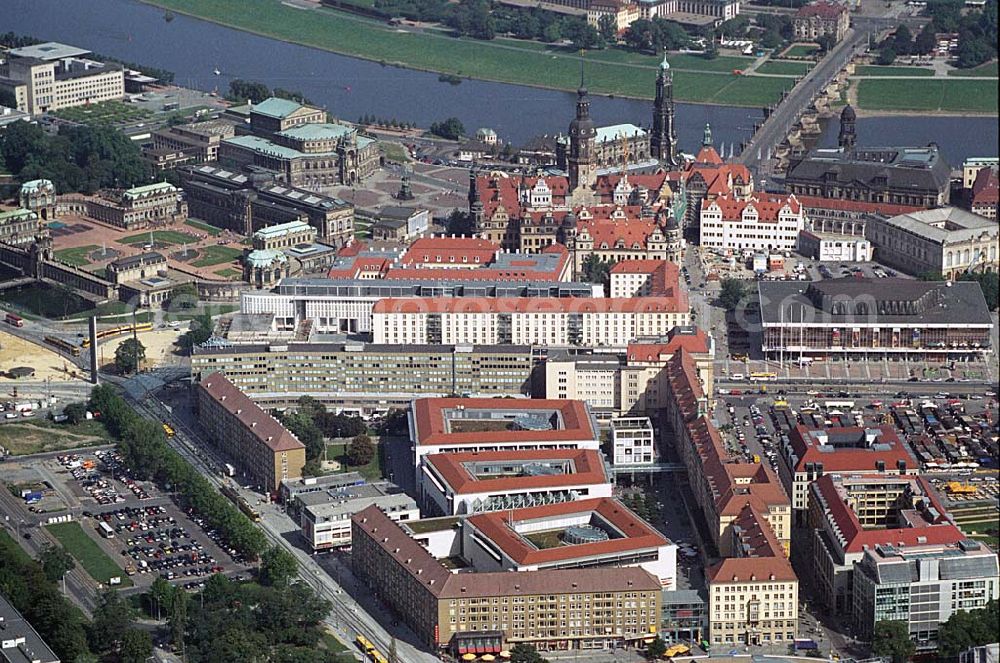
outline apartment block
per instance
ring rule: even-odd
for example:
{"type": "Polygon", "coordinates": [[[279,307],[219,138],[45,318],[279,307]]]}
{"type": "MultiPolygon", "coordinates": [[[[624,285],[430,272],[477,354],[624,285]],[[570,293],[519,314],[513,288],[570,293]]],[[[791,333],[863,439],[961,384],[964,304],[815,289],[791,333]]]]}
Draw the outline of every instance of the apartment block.
{"type": "Polygon", "coordinates": [[[304,445],[275,419],[264,411],[235,385],[222,374],[213,374],[199,384],[197,390],[197,402],[199,422],[208,434],[209,441],[220,449],[234,464],[241,479],[247,481],[269,492],[277,492],[282,481],[301,477],[306,455],[304,445]]]}
{"type": "MultiPolygon", "coordinates": [[[[262,406],[288,406],[302,396],[309,395],[336,411],[366,415],[383,412],[393,407],[405,407],[416,397],[438,397],[459,394],[475,397],[529,396],[531,392],[531,376],[534,362],[528,346],[377,345],[373,344],[271,341],[262,343],[237,343],[193,348],[191,360],[192,376],[203,381],[214,373],[221,373],[262,406]]],[[[269,330],[269,320],[260,324],[269,330]]]]}
{"type": "Polygon", "coordinates": [[[791,251],[796,249],[800,232],[805,228],[805,217],[802,206],[794,195],[784,196],[776,194],[758,193],[747,199],[724,195],[702,206],[700,220],[701,246],[734,251],[791,251]]]}
{"type": "Polygon", "coordinates": [[[529,642],[541,650],[600,649],[640,645],[645,638],[655,635],[659,629],[662,590],[659,580],[643,568],[588,568],[514,572],[453,573],[376,507],[369,507],[353,516],[352,565],[357,578],[371,587],[375,597],[392,607],[423,644],[435,650],[448,650],[453,656],[497,654],[519,642],[529,642]]]}
{"type": "Polygon", "coordinates": [[[625,349],[634,339],[662,337],[677,326],[690,325],[690,312],[685,298],[659,296],[622,299],[542,298],[468,298],[438,297],[379,300],[372,309],[372,331],[375,342],[408,344],[447,343],[513,344],[564,347],[581,346],[595,348],[625,349]]]}

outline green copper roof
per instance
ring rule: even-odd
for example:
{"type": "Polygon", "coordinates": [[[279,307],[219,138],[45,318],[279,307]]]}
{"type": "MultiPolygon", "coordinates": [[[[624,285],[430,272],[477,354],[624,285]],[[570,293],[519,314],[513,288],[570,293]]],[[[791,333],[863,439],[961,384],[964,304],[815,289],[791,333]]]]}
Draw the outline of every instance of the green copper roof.
{"type": "Polygon", "coordinates": [[[309,224],[301,221],[294,221],[265,227],[258,230],[254,233],[254,237],[262,239],[280,237],[291,233],[300,232],[309,228],[309,224]]]}
{"type": "Polygon", "coordinates": [[[285,118],[301,108],[303,106],[296,102],[274,97],[271,97],[261,102],[252,108],[252,112],[280,119],[285,118]]]}
{"type": "Polygon", "coordinates": [[[300,140],[312,140],[335,139],[347,136],[354,132],[354,128],[338,123],[311,123],[294,127],[278,133],[278,135],[300,140]]]}
{"type": "Polygon", "coordinates": [[[0,222],[11,220],[19,220],[25,218],[32,218],[37,219],[37,214],[29,210],[21,208],[22,209],[17,209],[5,211],[0,211],[0,222]]]}
{"type": "Polygon", "coordinates": [[[172,184],[165,182],[160,182],[158,183],[150,184],[132,188],[125,191],[124,196],[129,199],[140,197],[146,194],[164,192],[175,192],[176,188],[172,184]]]}

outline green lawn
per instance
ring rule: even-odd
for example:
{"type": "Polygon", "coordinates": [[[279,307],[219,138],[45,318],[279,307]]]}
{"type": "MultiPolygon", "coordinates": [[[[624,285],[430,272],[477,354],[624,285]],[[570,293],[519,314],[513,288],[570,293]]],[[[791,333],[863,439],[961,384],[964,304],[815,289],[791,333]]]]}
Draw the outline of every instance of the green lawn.
{"type": "Polygon", "coordinates": [[[864,79],[859,82],[858,93],[858,106],[866,110],[900,110],[998,113],[998,100],[995,81],[974,81],[935,79],[925,81],[881,79],[864,79]]]}
{"type": "Polygon", "coordinates": [[[214,236],[220,235],[222,231],[221,229],[204,222],[193,219],[188,219],[184,224],[194,228],[195,228],[208,234],[214,236]]]}
{"type": "Polygon", "coordinates": [[[8,423],[0,426],[0,444],[12,455],[24,455],[88,447],[107,443],[107,434],[102,425],[96,422],[84,422],[76,426],[63,426],[41,418],[8,423]]]}
{"type": "Polygon", "coordinates": [[[991,77],[998,77],[998,62],[994,60],[990,62],[971,69],[957,69],[949,71],[947,75],[961,77],[972,77],[976,76],[991,77]]]}
{"type": "MultiPolygon", "coordinates": [[[[333,11],[306,11],[286,6],[276,0],[149,0],[153,4],[260,34],[380,62],[479,79],[534,85],[573,91],[579,84],[580,60],[577,51],[553,51],[550,45],[503,40],[487,42],[441,35],[403,31],[385,24],[333,11]]],[[[594,93],[647,99],[653,97],[657,58],[610,49],[586,54],[586,78],[589,89],[594,93]]],[[[696,56],[671,56],[671,64],[676,70],[674,92],[679,101],[707,101],[716,97],[729,71],[745,66],[751,59],[722,57],[710,61],[696,56]],[[714,77],[722,81],[703,82],[714,77]],[[696,73],[710,71],[718,74],[696,73]]],[[[776,101],[777,97],[767,95],[768,88],[761,88],[760,94],[744,96],[744,103],[759,106],[776,101]]],[[[734,105],[739,102],[717,99],[734,105]]]]}
{"type": "Polygon", "coordinates": [[[729,83],[721,88],[710,100],[714,103],[742,106],[760,106],[760,99],[778,99],[784,89],[791,89],[794,85],[794,79],[788,78],[781,78],[740,76],[731,78],[729,83]]]}
{"type": "Polygon", "coordinates": [[[121,577],[121,587],[131,586],[132,582],[125,574],[123,570],[89,537],[78,522],[70,522],[48,525],[47,529],[54,535],[91,577],[98,582],[107,584],[111,577],[121,577]]]}
{"type": "Polygon", "coordinates": [[[146,232],[133,235],[117,240],[121,243],[132,245],[137,244],[144,244],[149,242],[151,237],[154,242],[169,245],[178,245],[188,243],[195,243],[199,241],[196,236],[183,232],[171,230],[156,230],[154,231],[146,232]]]}
{"type": "Polygon", "coordinates": [[[812,66],[812,63],[808,62],[784,60],[771,60],[760,65],[755,71],[764,74],[772,74],[798,76],[807,73],[812,66]]]}
{"type": "Polygon", "coordinates": [[[5,529],[0,529],[0,548],[12,551],[12,555],[19,563],[29,563],[32,559],[5,529]]]}
{"type": "Polygon", "coordinates": [[[817,45],[810,44],[794,44],[782,54],[785,57],[809,57],[819,50],[817,45]]]}
{"type": "Polygon", "coordinates": [[[101,248],[95,245],[84,246],[61,249],[54,252],[55,258],[65,263],[75,266],[81,267],[90,264],[89,254],[101,248]]]}
{"type": "Polygon", "coordinates": [[[52,115],[62,119],[89,125],[108,125],[131,122],[146,119],[152,116],[152,112],[137,106],[119,101],[111,100],[95,104],[65,108],[53,112],[52,115]]]}
{"type": "Polygon", "coordinates": [[[891,66],[881,66],[863,65],[855,68],[855,76],[868,76],[911,77],[913,76],[930,77],[934,75],[933,69],[927,67],[891,66]]]}
{"type": "Polygon", "coordinates": [[[208,267],[220,264],[231,262],[239,258],[243,254],[241,250],[225,246],[215,245],[211,245],[198,250],[201,252],[199,257],[190,264],[195,267],[208,267]]]}
{"type": "Polygon", "coordinates": [[[366,465],[358,466],[354,466],[349,464],[346,453],[347,445],[345,444],[335,443],[337,444],[327,444],[327,458],[330,460],[336,460],[341,463],[342,471],[357,471],[364,477],[370,480],[374,480],[383,478],[381,463],[381,454],[376,444],[376,452],[372,461],[366,465]]]}
{"type": "Polygon", "coordinates": [[[234,280],[242,278],[242,272],[238,270],[231,268],[227,268],[218,270],[213,273],[223,278],[230,280],[234,280]]]}
{"type": "Polygon", "coordinates": [[[411,160],[405,148],[398,143],[392,142],[380,142],[380,147],[387,161],[399,163],[406,163],[411,160]]]}

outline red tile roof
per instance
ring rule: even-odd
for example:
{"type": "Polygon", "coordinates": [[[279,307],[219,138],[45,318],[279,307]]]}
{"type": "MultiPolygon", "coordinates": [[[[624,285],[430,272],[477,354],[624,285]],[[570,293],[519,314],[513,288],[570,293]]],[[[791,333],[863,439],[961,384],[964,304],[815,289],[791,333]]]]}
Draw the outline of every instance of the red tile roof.
{"type": "Polygon", "coordinates": [[[704,354],[709,351],[709,336],[701,329],[697,329],[695,334],[676,334],[666,343],[629,343],[627,351],[627,359],[630,364],[634,362],[641,363],[657,363],[664,362],[682,349],[687,353],[704,354]]]}
{"type": "Polygon", "coordinates": [[[998,202],[998,186],[1000,186],[997,173],[993,168],[983,168],[978,172],[972,187],[972,202],[974,205],[995,204],[998,202]]]}
{"type": "Polygon", "coordinates": [[[422,459],[436,470],[437,474],[455,494],[514,492],[525,489],[560,488],[571,486],[602,484],[610,482],[600,452],[592,449],[559,449],[555,450],[535,449],[512,450],[503,451],[431,454],[422,459]],[[492,462],[527,463],[545,461],[572,461],[573,471],[569,473],[531,476],[518,476],[478,479],[465,468],[465,463],[492,462]]]}
{"type": "Polygon", "coordinates": [[[619,554],[635,550],[653,548],[669,544],[668,540],[650,525],[637,516],[617,500],[609,498],[597,498],[514,510],[490,512],[474,515],[467,518],[467,524],[473,526],[506,555],[519,565],[538,565],[585,557],[619,554]],[[622,537],[591,543],[559,546],[540,550],[511,528],[509,522],[534,521],[535,525],[544,520],[553,520],[553,529],[557,529],[559,519],[574,515],[596,513],[621,533],[622,537]]]}
{"type": "Polygon", "coordinates": [[[386,298],[377,301],[372,310],[374,314],[403,313],[558,313],[674,313],[687,311],[686,297],[672,296],[651,296],[630,298],[605,298],[557,297],[539,298],[440,297],[386,298]]]}
{"type": "Polygon", "coordinates": [[[428,237],[416,239],[400,260],[403,265],[467,265],[471,266],[489,264],[500,249],[499,245],[484,239],[460,237],[428,237]]]}
{"type": "Polygon", "coordinates": [[[526,441],[592,441],[598,439],[598,433],[593,427],[586,403],[573,400],[465,398],[426,398],[413,400],[412,415],[415,419],[416,445],[453,445],[504,442],[514,443],[526,441]],[[561,429],[542,431],[516,430],[473,432],[449,432],[445,411],[460,408],[467,410],[557,411],[561,416],[561,429]]]}
{"type": "Polygon", "coordinates": [[[795,195],[784,195],[764,193],[756,193],[748,199],[737,199],[725,195],[719,197],[712,202],[709,207],[718,207],[722,213],[722,219],[732,221],[739,221],[747,207],[756,210],[759,221],[777,222],[782,213],[800,214],[801,206],[795,195]]]}
{"type": "Polygon", "coordinates": [[[783,548],[777,539],[769,523],[762,513],[751,506],[745,506],[733,521],[734,531],[738,531],[737,539],[739,544],[738,557],[724,559],[706,568],[706,577],[710,583],[751,582],[753,578],[762,582],[771,580],[780,581],[796,581],[797,577],[785,556],[783,548]]]}
{"type": "MultiPolygon", "coordinates": [[[[931,488],[922,477],[891,475],[884,475],[883,482],[894,481],[904,481],[916,487],[938,513],[938,519],[933,523],[926,526],[888,529],[865,529],[849,504],[849,498],[839,482],[837,475],[825,474],[813,483],[812,490],[818,493],[825,504],[828,518],[835,525],[842,538],[840,543],[845,553],[859,553],[866,549],[874,549],[875,545],[886,544],[896,546],[936,545],[954,543],[966,538],[965,534],[948,520],[944,508],[931,488]]],[[[877,482],[879,478],[866,475],[862,478],[854,477],[853,482],[877,482]]]]}
{"type": "MultiPolygon", "coordinates": [[[[893,426],[886,425],[878,427],[879,434],[876,443],[880,445],[889,445],[890,449],[860,448],[841,448],[823,452],[809,433],[813,429],[800,424],[789,433],[789,440],[793,451],[798,459],[794,470],[798,472],[805,472],[806,463],[823,463],[823,472],[875,472],[878,460],[884,462],[886,471],[896,470],[898,461],[905,461],[910,468],[916,467],[915,463],[899,439],[893,426]]],[[[826,429],[827,433],[833,435],[852,435],[863,436],[865,429],[857,427],[826,429]]]]}
{"type": "Polygon", "coordinates": [[[799,202],[807,211],[814,210],[825,210],[880,214],[889,217],[921,210],[923,207],[877,202],[873,202],[827,198],[816,196],[796,195],[799,202]]]}
{"type": "Polygon", "coordinates": [[[213,373],[199,384],[199,388],[217,402],[272,451],[279,452],[304,449],[304,445],[275,419],[264,411],[221,373],[213,373]]]}
{"type": "Polygon", "coordinates": [[[836,18],[847,12],[846,7],[838,3],[821,1],[800,7],[795,16],[801,18],[816,17],[826,18],[829,19],[836,18]]]}

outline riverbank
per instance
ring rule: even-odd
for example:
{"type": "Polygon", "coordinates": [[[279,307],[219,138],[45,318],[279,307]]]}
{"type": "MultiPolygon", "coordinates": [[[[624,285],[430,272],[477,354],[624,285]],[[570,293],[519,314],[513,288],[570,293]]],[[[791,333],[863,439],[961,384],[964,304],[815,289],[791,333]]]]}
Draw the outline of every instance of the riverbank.
{"type": "MultiPolygon", "coordinates": [[[[458,38],[405,26],[391,26],[331,10],[294,8],[274,0],[141,0],[147,4],[247,32],[393,66],[476,79],[568,91],[578,88],[580,54],[541,43],[499,39],[490,42],[458,38]]],[[[713,60],[681,55],[671,57],[674,73],[674,92],[676,101],[717,105],[761,107],[778,101],[783,91],[794,86],[794,77],[750,77],[734,75],[732,71],[748,65],[753,59],[740,57],[720,57],[713,60]]],[[[645,100],[653,97],[658,58],[614,49],[585,54],[587,86],[594,94],[645,100]]]]}

